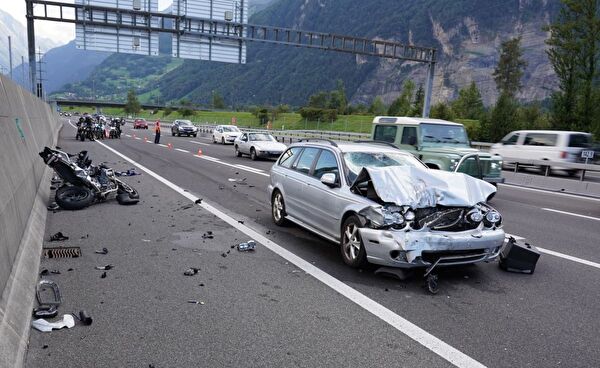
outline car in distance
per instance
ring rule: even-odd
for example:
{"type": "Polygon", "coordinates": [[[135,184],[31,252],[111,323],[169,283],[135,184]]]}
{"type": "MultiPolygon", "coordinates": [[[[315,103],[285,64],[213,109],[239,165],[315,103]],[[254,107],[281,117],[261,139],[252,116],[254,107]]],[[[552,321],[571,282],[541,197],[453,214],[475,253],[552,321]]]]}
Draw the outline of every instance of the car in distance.
{"type": "Polygon", "coordinates": [[[237,138],[242,134],[240,130],[236,126],[232,125],[219,125],[214,128],[212,135],[213,144],[219,142],[222,144],[233,144],[236,138],[237,138]]]}
{"type": "Polygon", "coordinates": [[[399,148],[409,152],[426,164],[430,168],[447,171],[461,172],[486,181],[495,185],[504,182],[502,175],[502,157],[493,155],[470,147],[470,142],[465,127],[461,124],[439,119],[435,119],[412,117],[376,117],[373,121],[372,140],[393,143],[399,148]]]}
{"type": "Polygon", "coordinates": [[[493,185],[465,174],[430,169],[411,154],[383,144],[369,143],[344,143],[307,141],[292,144],[282,155],[271,170],[268,191],[271,201],[272,218],[275,224],[280,226],[289,220],[335,243],[339,243],[343,261],[351,267],[362,267],[368,262],[387,267],[410,268],[426,268],[430,271],[439,266],[476,263],[496,259],[505,241],[501,215],[485,201],[496,189],[493,185]]]}
{"type": "Polygon", "coordinates": [[[234,143],[236,156],[240,157],[243,155],[249,155],[252,160],[256,160],[259,158],[269,158],[274,159],[279,157],[288,146],[278,142],[271,134],[256,132],[243,133],[243,134],[235,139],[234,143]]]}
{"type": "Polygon", "coordinates": [[[171,132],[172,136],[180,136],[184,135],[189,137],[190,136],[197,137],[198,132],[198,128],[192,124],[191,120],[175,120],[171,127],[171,132]]]}
{"type": "MultiPolygon", "coordinates": [[[[571,131],[533,130],[521,130],[519,131],[514,131],[505,136],[499,143],[495,144],[491,147],[490,153],[510,158],[516,158],[528,160],[544,160],[558,162],[566,162],[573,163],[582,161],[581,156],[582,151],[593,147],[592,139],[592,135],[588,133],[571,131]]],[[[579,171],[574,169],[565,169],[558,166],[551,166],[549,170],[563,170],[569,175],[574,175],[579,171]]],[[[547,165],[543,165],[537,167],[541,173],[545,173],[547,165]]]]}
{"type": "Polygon", "coordinates": [[[135,119],[133,125],[133,129],[148,129],[148,124],[146,120],[144,119],[135,119]]]}

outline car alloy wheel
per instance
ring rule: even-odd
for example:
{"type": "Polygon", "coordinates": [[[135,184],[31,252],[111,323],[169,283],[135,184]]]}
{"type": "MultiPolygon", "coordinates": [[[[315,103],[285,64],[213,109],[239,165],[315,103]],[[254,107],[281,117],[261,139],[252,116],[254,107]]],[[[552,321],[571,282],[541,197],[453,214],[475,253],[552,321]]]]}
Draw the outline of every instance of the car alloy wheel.
{"type": "Polygon", "coordinates": [[[360,226],[360,220],[355,216],[350,216],[343,224],[341,238],[341,251],[344,262],[351,267],[358,268],[363,266],[367,263],[366,258],[366,252],[363,245],[359,230],[360,226]]]}
{"type": "Polygon", "coordinates": [[[272,203],[272,216],[273,220],[276,225],[281,226],[285,223],[285,206],[283,197],[280,191],[276,191],[273,196],[272,203]]]}
{"type": "Polygon", "coordinates": [[[221,139],[221,142],[224,146],[225,144],[225,140],[223,136],[221,139]]]}
{"type": "Polygon", "coordinates": [[[217,142],[214,135],[212,137],[213,143],[217,143],[217,142]]]}
{"type": "Polygon", "coordinates": [[[238,146],[236,144],[235,149],[235,153],[237,157],[242,157],[242,154],[239,150],[238,146]]]}
{"type": "Polygon", "coordinates": [[[251,148],[250,156],[253,161],[256,161],[258,157],[254,148],[251,148]]]}

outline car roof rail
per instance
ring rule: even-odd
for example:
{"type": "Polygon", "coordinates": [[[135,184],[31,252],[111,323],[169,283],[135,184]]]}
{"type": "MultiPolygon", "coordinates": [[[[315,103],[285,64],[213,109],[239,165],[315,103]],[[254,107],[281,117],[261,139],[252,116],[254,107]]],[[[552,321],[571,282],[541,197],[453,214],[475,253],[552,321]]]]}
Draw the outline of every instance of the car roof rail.
{"type": "Polygon", "coordinates": [[[329,139],[321,138],[304,138],[302,139],[301,139],[297,142],[318,142],[322,141],[327,142],[333,146],[336,147],[338,147],[337,143],[334,141],[329,139]]]}
{"type": "Polygon", "coordinates": [[[394,148],[399,149],[399,147],[394,144],[390,142],[381,141],[375,140],[358,140],[353,142],[353,143],[366,144],[374,144],[385,145],[394,148]]]}

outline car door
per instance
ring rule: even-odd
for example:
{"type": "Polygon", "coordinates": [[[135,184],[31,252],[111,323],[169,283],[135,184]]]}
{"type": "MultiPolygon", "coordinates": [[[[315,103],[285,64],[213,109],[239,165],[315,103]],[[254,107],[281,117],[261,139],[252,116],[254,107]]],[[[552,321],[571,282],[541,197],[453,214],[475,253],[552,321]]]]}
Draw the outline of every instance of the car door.
{"type": "Polygon", "coordinates": [[[312,147],[305,147],[300,154],[298,158],[293,165],[287,176],[285,189],[287,198],[283,198],[286,202],[286,211],[289,209],[288,213],[292,216],[305,223],[309,223],[311,216],[311,212],[306,205],[303,192],[307,181],[311,179],[309,175],[316,158],[319,153],[319,149],[312,147]]]}
{"type": "Polygon", "coordinates": [[[245,154],[249,154],[249,135],[246,133],[244,133],[240,138],[239,143],[238,150],[243,153],[245,154]]]}
{"type": "Polygon", "coordinates": [[[520,135],[518,132],[513,132],[504,137],[499,144],[493,146],[491,150],[493,154],[497,154],[503,157],[513,158],[517,158],[520,147],[517,143],[518,143],[520,135]]]}
{"type": "Polygon", "coordinates": [[[341,183],[340,170],[340,166],[335,155],[331,150],[325,149],[321,149],[315,163],[313,168],[310,172],[304,186],[301,200],[305,205],[307,211],[306,218],[304,222],[327,235],[335,238],[339,236],[339,221],[340,223],[342,209],[346,202],[340,194],[341,183]],[[337,181],[337,186],[331,187],[322,183],[320,178],[327,173],[332,173],[336,175],[337,181]]]}
{"type": "Polygon", "coordinates": [[[274,168],[272,169],[270,178],[271,184],[274,188],[278,188],[282,193],[284,198],[286,213],[295,218],[298,205],[298,190],[299,186],[296,178],[291,178],[293,171],[293,166],[297,160],[303,149],[302,147],[292,147],[284,152],[274,168]]]}

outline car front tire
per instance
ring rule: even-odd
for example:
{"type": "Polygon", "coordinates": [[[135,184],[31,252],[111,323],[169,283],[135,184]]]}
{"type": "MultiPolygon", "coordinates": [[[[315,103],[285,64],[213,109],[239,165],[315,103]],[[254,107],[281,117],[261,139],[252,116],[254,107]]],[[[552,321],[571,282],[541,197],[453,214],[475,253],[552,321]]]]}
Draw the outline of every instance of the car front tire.
{"type": "Polygon", "coordinates": [[[250,158],[254,161],[256,161],[258,158],[256,151],[254,148],[251,148],[250,154],[250,158]]]}
{"type": "Polygon", "coordinates": [[[239,150],[237,144],[235,147],[235,155],[238,157],[242,157],[242,154],[239,150]]]}
{"type": "Polygon", "coordinates": [[[340,250],[344,263],[354,268],[359,268],[364,267],[367,263],[366,252],[360,235],[359,228],[362,227],[360,220],[356,216],[352,215],[345,220],[343,226],[342,226],[340,250]]]}

